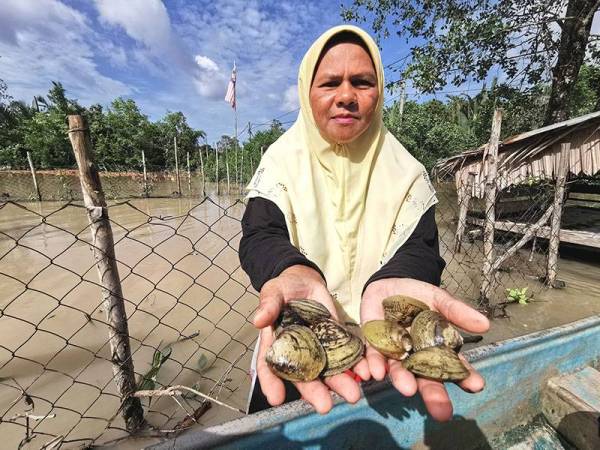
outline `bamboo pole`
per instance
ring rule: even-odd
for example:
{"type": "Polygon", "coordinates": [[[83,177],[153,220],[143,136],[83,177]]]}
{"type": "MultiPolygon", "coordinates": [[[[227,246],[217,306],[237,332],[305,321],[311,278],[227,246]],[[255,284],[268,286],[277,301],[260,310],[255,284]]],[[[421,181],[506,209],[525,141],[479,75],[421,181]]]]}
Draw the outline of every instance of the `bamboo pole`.
{"type": "Polygon", "coordinates": [[[546,284],[551,287],[562,287],[564,283],[557,283],[556,279],[558,266],[558,252],[560,241],[560,233],[562,213],[565,195],[565,187],[568,170],[568,159],[570,151],[570,142],[561,143],[561,149],[558,167],[556,173],[556,183],[552,214],[548,256],[547,263],[546,284]]]}
{"type": "Polygon", "coordinates": [[[200,161],[201,172],[202,180],[202,195],[204,198],[205,194],[205,179],[204,162],[202,151],[202,150],[199,146],[198,150],[200,161]]]}
{"type": "Polygon", "coordinates": [[[27,151],[26,154],[32,176],[34,188],[35,188],[36,194],[38,201],[41,201],[42,199],[38,184],[37,179],[36,171],[29,151],[27,151]]]}
{"type": "Polygon", "coordinates": [[[487,160],[488,173],[485,182],[485,198],[486,212],[484,226],[484,260],[482,274],[482,284],[480,294],[480,300],[482,305],[486,306],[490,304],[490,296],[494,284],[495,272],[493,269],[493,264],[495,257],[494,247],[495,217],[495,206],[497,191],[497,170],[498,148],[502,118],[502,110],[496,109],[494,113],[490,138],[486,151],[483,156],[482,171],[487,160]]]}
{"type": "Polygon", "coordinates": [[[93,161],[93,154],[89,131],[85,119],[78,115],[68,115],[69,135],[77,163],[84,202],[87,211],[93,243],[92,248],[101,285],[104,308],[106,312],[114,380],[122,401],[122,414],[128,431],[136,431],[143,424],[143,410],[140,400],[131,396],[136,390],[134,370],[130,347],[127,318],[118,269],[115,257],[114,241],[106,203],[97,169],[93,161]]]}
{"type": "Polygon", "coordinates": [[[149,196],[148,190],[147,177],[147,170],[146,166],[145,153],[143,149],[141,153],[142,155],[143,176],[143,194],[144,198],[149,196]]]}
{"type": "Polygon", "coordinates": [[[177,139],[175,135],[174,140],[174,144],[175,164],[176,177],[177,185],[177,196],[181,196],[181,183],[179,170],[178,159],[177,139]]]}
{"type": "MultiPolygon", "coordinates": [[[[466,226],[467,215],[469,206],[469,203],[472,196],[472,188],[474,181],[474,174],[469,172],[466,184],[460,184],[458,191],[458,196],[459,212],[455,239],[454,252],[458,254],[461,250],[464,233],[466,226]]],[[[460,171],[455,174],[458,178],[460,175],[460,171]]]]}
{"type": "Polygon", "coordinates": [[[186,152],[187,173],[188,181],[188,193],[191,197],[191,178],[190,161],[190,157],[189,152],[190,151],[186,152]]]}

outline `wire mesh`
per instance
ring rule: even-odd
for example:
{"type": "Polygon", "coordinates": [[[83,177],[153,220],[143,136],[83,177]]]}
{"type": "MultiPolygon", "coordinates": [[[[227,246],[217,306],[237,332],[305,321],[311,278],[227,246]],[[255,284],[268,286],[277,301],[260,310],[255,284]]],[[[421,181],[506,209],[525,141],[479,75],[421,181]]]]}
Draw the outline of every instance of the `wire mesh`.
{"type": "MultiPolygon", "coordinates": [[[[85,209],[76,203],[24,205],[9,201],[0,204],[0,249],[2,296],[0,322],[3,338],[0,348],[0,374],[2,386],[0,397],[0,435],[8,438],[8,448],[14,448],[35,436],[40,444],[59,436],[65,444],[103,442],[126,434],[119,412],[120,400],[114,388],[106,318],[91,249],[90,232],[85,209]]],[[[244,409],[250,381],[248,371],[256,331],[247,319],[256,307],[257,299],[238,263],[237,251],[243,202],[205,199],[195,206],[182,199],[161,201],[133,200],[110,205],[110,214],[115,240],[115,248],[127,312],[133,359],[137,377],[141,381],[151,368],[157,351],[170,354],[156,375],[155,388],[182,384],[212,395],[238,409],[244,409]]],[[[154,430],[173,429],[187,415],[173,399],[164,397],[152,400],[144,399],[145,418],[154,430]]],[[[179,401],[190,414],[203,405],[201,397],[187,396],[179,401]]]]}

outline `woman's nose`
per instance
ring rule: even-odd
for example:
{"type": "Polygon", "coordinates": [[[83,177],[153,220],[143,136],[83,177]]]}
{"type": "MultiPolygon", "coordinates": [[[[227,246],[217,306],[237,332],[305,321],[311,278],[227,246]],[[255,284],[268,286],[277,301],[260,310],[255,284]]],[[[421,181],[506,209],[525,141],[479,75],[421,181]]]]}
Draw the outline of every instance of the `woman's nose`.
{"type": "Polygon", "coordinates": [[[352,104],[356,102],[356,94],[351,83],[343,82],[339,87],[337,93],[336,99],[336,103],[338,106],[343,105],[348,105],[352,104]]]}

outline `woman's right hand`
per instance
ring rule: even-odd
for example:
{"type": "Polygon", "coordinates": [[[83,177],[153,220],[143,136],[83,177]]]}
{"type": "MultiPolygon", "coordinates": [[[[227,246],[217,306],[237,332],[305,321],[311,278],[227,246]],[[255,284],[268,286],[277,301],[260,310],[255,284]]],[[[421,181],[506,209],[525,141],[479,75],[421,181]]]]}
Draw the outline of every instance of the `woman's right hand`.
{"type": "MultiPolygon", "coordinates": [[[[331,296],[322,277],[316,270],[304,265],[295,265],[286,269],[277,277],[265,283],[260,292],[260,304],[253,321],[255,326],[261,329],[259,351],[257,362],[257,374],[264,394],[270,405],[275,406],[282,404],[285,400],[285,388],[282,380],[271,371],[265,360],[265,356],[274,339],[273,325],[278,317],[283,306],[287,301],[300,298],[312,299],[321,303],[329,310],[333,317],[337,319],[336,309],[331,296]]],[[[334,405],[329,391],[333,390],[350,403],[356,403],[360,398],[360,391],[358,383],[348,374],[343,373],[336,375],[307,382],[298,382],[294,384],[304,399],[314,406],[316,411],[322,414],[327,413],[334,405]]],[[[353,369],[364,381],[370,378],[370,372],[366,360],[362,359],[353,369]]]]}

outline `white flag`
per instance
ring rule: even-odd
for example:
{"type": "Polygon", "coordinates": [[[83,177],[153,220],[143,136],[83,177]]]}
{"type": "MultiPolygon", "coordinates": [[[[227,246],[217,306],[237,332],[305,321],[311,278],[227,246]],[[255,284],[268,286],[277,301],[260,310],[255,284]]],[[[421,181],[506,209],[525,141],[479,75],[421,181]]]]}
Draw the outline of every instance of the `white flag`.
{"type": "Polygon", "coordinates": [[[234,64],[230,80],[228,85],[227,92],[225,97],[225,101],[229,102],[231,106],[235,109],[236,107],[236,94],[235,90],[236,84],[236,66],[234,61],[234,64]]]}

